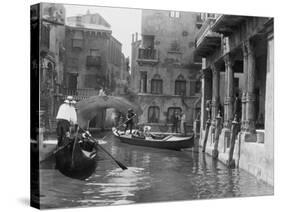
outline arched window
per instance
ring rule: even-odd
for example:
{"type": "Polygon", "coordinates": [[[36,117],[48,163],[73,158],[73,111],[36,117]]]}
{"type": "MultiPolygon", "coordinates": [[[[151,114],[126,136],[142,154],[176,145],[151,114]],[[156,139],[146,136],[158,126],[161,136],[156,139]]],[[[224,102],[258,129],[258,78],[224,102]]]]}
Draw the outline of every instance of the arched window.
{"type": "Polygon", "coordinates": [[[148,122],[151,123],[158,123],[159,121],[160,110],[158,106],[150,106],[148,110],[148,122]]]}
{"type": "Polygon", "coordinates": [[[183,110],[179,107],[169,107],[168,110],[167,117],[167,121],[168,123],[172,123],[173,121],[174,115],[175,113],[180,114],[182,111],[183,110]]]}
{"type": "Polygon", "coordinates": [[[163,92],[163,81],[160,76],[161,75],[155,74],[151,81],[151,93],[154,94],[162,94],[163,92]]]}
{"type": "Polygon", "coordinates": [[[175,83],[175,95],[181,95],[185,96],[186,94],[186,81],[182,75],[179,75],[176,80],[175,83]]]}

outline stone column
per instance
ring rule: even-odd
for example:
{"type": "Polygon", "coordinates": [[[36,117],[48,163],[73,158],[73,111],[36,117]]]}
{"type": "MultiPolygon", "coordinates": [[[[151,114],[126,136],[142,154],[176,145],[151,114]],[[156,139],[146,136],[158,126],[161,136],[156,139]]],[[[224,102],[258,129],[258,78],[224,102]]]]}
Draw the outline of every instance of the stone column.
{"type": "Polygon", "coordinates": [[[246,114],[246,100],[247,90],[248,72],[248,50],[246,42],[245,44],[244,42],[242,46],[243,54],[243,70],[244,82],[244,86],[242,94],[241,103],[242,101],[242,106],[241,123],[241,130],[243,131],[245,130],[246,114]]]}
{"type": "Polygon", "coordinates": [[[255,131],[255,119],[256,121],[255,112],[255,96],[254,92],[255,86],[255,59],[254,50],[253,46],[250,41],[248,41],[245,43],[248,51],[248,64],[247,81],[247,85],[246,104],[246,114],[245,129],[246,131],[254,133],[255,131]]]}
{"type": "Polygon", "coordinates": [[[213,65],[211,66],[212,72],[212,125],[215,126],[217,114],[218,113],[219,97],[219,81],[220,73],[217,69],[215,65],[213,65]]]}
{"type": "Polygon", "coordinates": [[[233,119],[233,88],[234,90],[233,85],[234,73],[232,67],[233,63],[231,59],[229,54],[228,54],[224,57],[225,65],[225,80],[226,86],[225,88],[226,92],[224,102],[224,125],[225,128],[229,128],[229,130],[231,126],[231,122],[233,119]]]}

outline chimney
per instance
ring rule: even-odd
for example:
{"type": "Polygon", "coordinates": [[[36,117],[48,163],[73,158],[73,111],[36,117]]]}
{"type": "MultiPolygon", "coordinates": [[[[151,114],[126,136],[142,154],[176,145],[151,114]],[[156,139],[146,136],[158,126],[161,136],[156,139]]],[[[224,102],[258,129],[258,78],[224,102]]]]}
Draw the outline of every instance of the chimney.
{"type": "Polygon", "coordinates": [[[132,43],[134,43],[134,34],[132,34],[132,43]]]}
{"type": "Polygon", "coordinates": [[[81,26],[79,27],[83,26],[82,23],[82,17],[80,16],[76,16],[76,26],[81,26]]]}
{"type": "Polygon", "coordinates": [[[138,41],[138,33],[136,31],[136,41],[138,41]]]}

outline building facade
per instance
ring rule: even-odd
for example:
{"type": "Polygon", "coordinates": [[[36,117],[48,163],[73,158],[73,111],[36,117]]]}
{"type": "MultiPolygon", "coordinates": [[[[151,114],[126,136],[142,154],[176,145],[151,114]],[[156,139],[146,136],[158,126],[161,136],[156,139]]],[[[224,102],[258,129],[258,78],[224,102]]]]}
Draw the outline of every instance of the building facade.
{"type": "Polygon", "coordinates": [[[49,132],[54,131],[55,127],[56,127],[55,118],[58,108],[60,104],[60,100],[63,83],[64,66],[65,40],[65,9],[63,5],[59,4],[48,3],[40,4],[41,23],[40,24],[40,52],[39,50],[40,58],[40,68],[39,66],[40,74],[40,109],[45,132],[49,132]]]}
{"type": "MultiPolygon", "coordinates": [[[[124,72],[127,73],[124,56],[122,53],[122,44],[117,39],[112,36],[112,32],[109,25],[103,17],[96,13],[93,14],[89,13],[80,16],[68,17],[67,20],[65,36],[66,44],[66,64],[64,80],[65,87],[64,92],[65,95],[72,95],[77,101],[94,95],[98,95],[101,88],[103,88],[107,95],[118,95],[123,91],[126,84],[121,84],[122,79],[120,78],[124,72]],[[124,86],[123,88],[119,86],[124,86]]],[[[101,116],[97,117],[89,123],[89,127],[99,127],[104,128],[105,111],[101,116]]]]}
{"type": "Polygon", "coordinates": [[[86,98],[92,95],[98,95],[99,90],[103,88],[113,93],[117,85],[114,79],[115,72],[121,72],[122,44],[110,34],[112,33],[107,22],[98,14],[87,14],[83,16],[69,17],[66,29],[66,66],[65,81],[66,93],[77,97],[77,99],[86,98]]]}
{"type": "Polygon", "coordinates": [[[192,130],[192,123],[197,112],[200,112],[200,89],[199,70],[202,63],[197,63],[196,58],[193,56],[195,35],[201,26],[195,26],[198,22],[198,16],[194,13],[171,11],[142,10],[142,19],[141,38],[139,39],[138,34],[132,35],[132,46],[131,77],[130,86],[134,92],[138,94],[138,99],[142,106],[143,113],[139,118],[139,123],[144,124],[148,124],[157,130],[164,131],[171,130],[171,123],[174,112],[184,112],[186,116],[186,125],[188,130],[192,130]]]}
{"type": "Polygon", "coordinates": [[[201,124],[200,143],[205,151],[214,157],[228,164],[232,161],[232,165],[242,168],[268,183],[273,184],[273,170],[274,166],[273,155],[273,44],[274,40],[273,33],[273,18],[225,15],[216,15],[205,17],[204,22],[196,38],[196,54],[202,57],[202,88],[201,111],[201,124]],[[211,113],[207,112],[208,104],[211,105],[211,113]],[[237,135],[232,129],[237,129],[237,135]]]}

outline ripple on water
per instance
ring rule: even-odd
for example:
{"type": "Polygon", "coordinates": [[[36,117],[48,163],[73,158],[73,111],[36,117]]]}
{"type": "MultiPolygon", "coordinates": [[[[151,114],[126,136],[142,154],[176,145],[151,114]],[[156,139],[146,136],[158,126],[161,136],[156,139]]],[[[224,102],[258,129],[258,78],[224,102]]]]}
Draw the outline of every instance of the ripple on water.
{"type": "Polygon", "coordinates": [[[81,203],[89,202],[94,203],[105,203],[104,200],[106,199],[107,204],[128,204],[136,201],[128,200],[127,198],[135,196],[137,191],[144,189],[149,188],[149,183],[146,183],[149,177],[145,173],[144,168],[132,167],[128,167],[128,170],[122,170],[119,168],[114,169],[109,171],[104,177],[103,183],[100,182],[90,181],[86,183],[88,189],[84,191],[83,190],[83,194],[87,196],[87,200],[80,200],[81,203]],[[88,198],[93,198],[92,194],[100,197],[99,198],[90,200],[88,198]]]}

